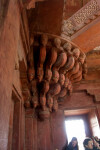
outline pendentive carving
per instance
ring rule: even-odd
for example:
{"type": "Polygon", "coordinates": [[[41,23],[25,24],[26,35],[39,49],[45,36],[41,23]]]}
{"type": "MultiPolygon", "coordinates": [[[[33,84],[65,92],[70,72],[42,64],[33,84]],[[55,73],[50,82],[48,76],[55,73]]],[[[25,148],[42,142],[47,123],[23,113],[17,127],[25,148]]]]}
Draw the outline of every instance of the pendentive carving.
{"type": "Polygon", "coordinates": [[[78,71],[74,74],[71,76],[70,80],[72,81],[77,78],[82,74],[82,67],[80,65],[79,71],[78,71]]]}
{"type": "Polygon", "coordinates": [[[53,103],[53,110],[56,111],[58,110],[58,106],[57,97],[55,95],[53,103]]]}
{"type": "Polygon", "coordinates": [[[67,88],[63,87],[62,88],[59,94],[58,93],[58,97],[62,97],[61,98],[65,96],[66,96],[67,92],[67,88]]]}
{"type": "Polygon", "coordinates": [[[64,74],[60,74],[59,77],[59,82],[61,86],[64,85],[65,79],[65,75],[64,74]]]}
{"type": "Polygon", "coordinates": [[[42,82],[40,86],[40,104],[43,110],[45,110],[46,106],[46,93],[48,92],[49,88],[49,82],[45,80],[43,81],[42,82]]]}
{"type": "Polygon", "coordinates": [[[30,89],[32,94],[31,101],[34,109],[35,108],[38,106],[39,102],[38,91],[37,86],[37,82],[38,81],[34,80],[32,81],[31,81],[30,85],[30,89]]]}
{"type": "Polygon", "coordinates": [[[73,51],[73,55],[76,61],[78,59],[80,55],[80,51],[79,48],[75,48],[73,51]]]}
{"type": "Polygon", "coordinates": [[[69,80],[67,75],[66,73],[65,78],[64,87],[67,88],[69,83],[69,80]]]}
{"type": "Polygon", "coordinates": [[[27,96],[25,103],[26,108],[32,107],[32,108],[36,109],[39,115],[39,116],[42,120],[45,119],[49,118],[50,114],[50,112],[57,111],[58,109],[60,99],[62,102],[66,96],[67,95],[71,95],[73,90],[73,82],[74,84],[80,81],[85,76],[87,72],[86,57],[84,53],[77,47],[72,43],[61,38],[56,36],[47,34],[35,33],[34,36],[34,41],[31,46],[31,50],[28,55],[28,75],[29,86],[30,96],[27,96]],[[30,72],[34,73],[33,74],[29,73],[30,72]]]}
{"type": "Polygon", "coordinates": [[[47,36],[43,34],[44,35],[41,35],[40,49],[39,54],[39,58],[37,68],[37,76],[38,82],[41,82],[43,78],[44,73],[43,66],[44,63],[46,58],[46,46],[48,41],[48,37],[47,36]]]}
{"type": "Polygon", "coordinates": [[[55,38],[54,41],[55,49],[57,52],[57,56],[58,54],[57,59],[54,65],[53,66],[53,72],[52,79],[56,84],[58,82],[59,78],[59,72],[58,72],[61,67],[65,65],[63,64],[65,64],[67,59],[67,55],[66,54],[61,46],[61,40],[59,38],[55,38]]]}
{"type": "Polygon", "coordinates": [[[50,112],[52,112],[53,102],[53,98],[49,93],[47,96],[47,105],[49,108],[50,112]]]}
{"type": "Polygon", "coordinates": [[[51,69],[53,65],[56,61],[57,57],[57,51],[55,47],[54,47],[50,49],[47,55],[47,59],[45,73],[45,79],[49,81],[51,80],[52,76],[52,70],[51,69]]]}
{"type": "MultiPolygon", "coordinates": [[[[33,46],[30,47],[30,52],[29,50],[27,61],[28,59],[28,67],[29,65],[28,72],[28,77],[29,81],[32,81],[34,79],[35,75],[34,61],[33,50],[33,46]]],[[[33,37],[33,39],[34,39],[34,38],[33,37]]],[[[34,43],[34,40],[33,41],[34,43]]]]}
{"type": "Polygon", "coordinates": [[[80,62],[76,61],[74,67],[68,72],[68,76],[70,79],[72,75],[76,74],[79,70],[79,63],[80,62]]]}

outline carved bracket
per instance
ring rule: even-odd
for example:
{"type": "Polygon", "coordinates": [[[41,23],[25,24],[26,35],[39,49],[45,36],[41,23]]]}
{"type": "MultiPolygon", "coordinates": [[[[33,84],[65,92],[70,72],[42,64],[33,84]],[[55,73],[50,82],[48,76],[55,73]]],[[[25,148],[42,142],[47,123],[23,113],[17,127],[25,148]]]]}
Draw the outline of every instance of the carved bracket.
{"type": "Polygon", "coordinates": [[[74,84],[81,81],[83,77],[86,72],[86,57],[84,53],[75,45],[71,42],[60,37],[48,34],[36,33],[35,32],[33,36],[34,40],[33,47],[32,46],[31,50],[28,55],[28,65],[27,78],[28,76],[30,95],[28,95],[28,90],[23,94],[27,96],[25,97],[29,100],[25,101],[25,107],[29,109],[29,102],[30,104],[30,108],[32,108],[36,109],[39,115],[39,116],[42,120],[50,117],[50,112],[57,111],[58,107],[59,104],[58,99],[63,99],[66,95],[70,95],[72,93],[73,89],[73,82],[74,84]]]}

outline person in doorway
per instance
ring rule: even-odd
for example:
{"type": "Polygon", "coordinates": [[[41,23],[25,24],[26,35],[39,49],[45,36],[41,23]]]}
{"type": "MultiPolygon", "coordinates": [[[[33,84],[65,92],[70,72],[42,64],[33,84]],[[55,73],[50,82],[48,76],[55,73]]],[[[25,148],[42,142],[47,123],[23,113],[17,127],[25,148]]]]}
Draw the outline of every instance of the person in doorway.
{"type": "Polygon", "coordinates": [[[86,138],[83,143],[83,145],[85,149],[86,150],[99,150],[100,148],[98,143],[90,138],[86,138]]]}
{"type": "Polygon", "coordinates": [[[68,145],[68,147],[67,145],[65,150],[79,150],[78,146],[78,142],[76,137],[73,137],[71,141],[68,145]]]}
{"type": "Polygon", "coordinates": [[[93,138],[99,145],[100,147],[100,140],[97,136],[93,136],[93,138]]]}

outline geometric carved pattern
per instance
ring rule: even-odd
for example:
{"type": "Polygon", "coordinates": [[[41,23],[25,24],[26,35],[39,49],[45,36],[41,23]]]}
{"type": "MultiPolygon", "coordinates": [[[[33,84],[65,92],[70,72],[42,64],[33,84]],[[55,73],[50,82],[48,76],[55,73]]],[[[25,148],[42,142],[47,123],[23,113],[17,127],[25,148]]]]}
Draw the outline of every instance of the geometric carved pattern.
{"type": "Polygon", "coordinates": [[[100,14],[100,1],[98,0],[92,0],[89,2],[83,7],[73,15],[73,16],[66,20],[63,20],[62,30],[62,34],[61,35],[65,37],[68,36],[72,36],[75,32],[84,26],[88,23],[92,21],[90,20],[93,20],[99,16],[100,14]],[[66,36],[64,36],[65,34],[66,36]]]}
{"type": "Polygon", "coordinates": [[[36,33],[34,33],[34,35],[30,41],[34,41],[33,42],[31,46],[30,51],[28,54],[27,60],[28,64],[28,72],[29,89],[25,95],[29,97],[25,99],[25,107],[27,108],[31,107],[36,109],[39,113],[39,116],[43,119],[48,117],[52,111],[57,111],[59,102],[63,100],[65,96],[72,93],[73,85],[81,80],[87,72],[86,57],[86,55],[75,45],[71,42],[60,37],[48,34],[36,33]],[[30,91],[30,96],[28,95],[29,93],[30,91]]]}
{"type": "Polygon", "coordinates": [[[85,8],[80,10],[79,12],[78,10],[78,14],[77,12],[74,16],[73,14],[73,18],[75,22],[75,23],[79,24],[85,21],[88,17],[92,15],[100,9],[100,6],[99,6],[97,1],[96,0],[92,0],[86,7],[85,5],[85,8]]]}

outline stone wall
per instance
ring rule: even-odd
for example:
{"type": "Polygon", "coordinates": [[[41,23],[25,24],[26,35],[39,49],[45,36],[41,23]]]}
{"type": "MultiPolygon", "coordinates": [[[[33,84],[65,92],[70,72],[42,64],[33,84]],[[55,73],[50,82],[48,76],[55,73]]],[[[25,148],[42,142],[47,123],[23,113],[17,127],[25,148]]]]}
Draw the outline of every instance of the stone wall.
{"type": "MultiPolygon", "coordinates": [[[[35,150],[50,150],[55,149],[53,150],[59,149],[57,150],[62,150],[62,148],[65,144],[67,139],[65,129],[65,125],[64,123],[65,119],[64,110],[69,110],[72,114],[73,110],[78,110],[80,115],[82,110],[94,110],[100,112],[98,109],[98,108],[100,105],[100,104],[96,104],[95,99],[94,101],[94,96],[89,95],[86,91],[78,90],[80,91],[75,92],[70,96],[66,97],[64,101],[60,104],[58,112],[52,113],[50,118],[49,120],[41,121],[33,116],[33,112],[35,111],[31,110],[31,111],[27,109],[26,114],[27,118],[26,116],[26,150],[32,150],[35,146],[35,150]],[[35,134],[35,138],[34,140],[34,136],[35,134]],[[31,119],[30,117],[31,114],[31,119]]],[[[91,124],[85,123],[87,135],[90,136],[91,136],[91,132],[86,128],[91,126],[91,124]]],[[[85,111],[85,113],[87,116],[88,118],[88,112],[86,113],[85,111]]],[[[99,116],[98,121],[100,117],[100,116],[99,116]]],[[[91,128],[90,129],[91,131],[91,128]]]]}
{"type": "Polygon", "coordinates": [[[40,119],[35,118],[33,114],[34,112],[34,110],[27,110],[26,113],[26,127],[25,134],[26,132],[25,141],[25,150],[45,150],[53,150],[57,149],[61,150],[64,145],[65,145],[66,141],[66,136],[64,122],[64,115],[62,110],[58,110],[58,112],[52,114],[50,119],[43,121],[38,120],[40,119]]]}
{"type": "Polygon", "coordinates": [[[29,20],[30,30],[32,32],[36,31],[41,32],[49,33],[51,34],[60,35],[61,31],[61,27],[63,12],[64,0],[48,0],[44,2],[37,3],[35,9],[33,10],[29,10],[28,13],[29,20]]]}
{"type": "MultiPolygon", "coordinates": [[[[18,142],[15,144],[13,149],[17,148],[17,150],[21,149],[22,150],[24,149],[24,128],[25,124],[24,119],[24,114],[23,99],[21,91],[20,76],[19,68],[16,68],[16,57],[19,49],[20,31],[20,24],[21,20],[20,15],[19,4],[17,0],[10,0],[5,5],[5,1],[1,2],[0,9],[2,6],[2,14],[6,14],[5,15],[1,15],[5,18],[0,18],[2,22],[2,25],[0,29],[0,149],[3,150],[11,150],[12,148],[12,139],[13,139],[18,142]],[[16,135],[12,134],[14,129],[14,122],[13,124],[14,118],[16,121],[15,127],[16,135]],[[19,105],[14,106],[18,101],[19,105]],[[13,97],[13,93],[15,93],[16,97],[13,97]],[[20,142],[16,140],[21,138],[20,142]],[[15,136],[15,140],[14,137],[14,135],[15,136]]],[[[21,51],[22,51],[23,47],[20,47],[21,51]]]]}
{"type": "Polygon", "coordinates": [[[12,85],[13,74],[14,66],[14,62],[15,54],[17,50],[17,48],[16,50],[18,42],[19,34],[19,13],[18,6],[16,1],[11,0],[9,4],[8,12],[6,17],[5,20],[2,33],[0,39],[0,75],[0,111],[0,149],[5,150],[7,150],[8,137],[9,127],[9,123],[10,111],[11,103],[12,85]]]}

